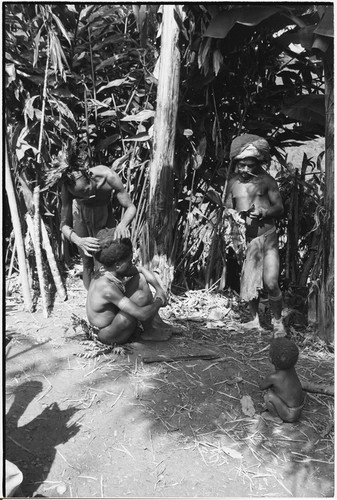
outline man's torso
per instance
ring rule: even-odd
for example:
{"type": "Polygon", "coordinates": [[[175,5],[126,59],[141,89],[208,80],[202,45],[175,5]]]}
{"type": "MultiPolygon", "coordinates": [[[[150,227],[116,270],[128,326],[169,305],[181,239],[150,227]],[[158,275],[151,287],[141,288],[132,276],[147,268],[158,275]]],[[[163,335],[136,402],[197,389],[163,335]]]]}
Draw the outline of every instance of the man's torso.
{"type": "MultiPolygon", "coordinates": [[[[268,209],[271,206],[268,194],[269,187],[272,178],[268,173],[263,173],[248,181],[243,181],[238,175],[232,179],[231,193],[233,200],[233,208],[239,212],[247,211],[254,203],[255,209],[262,208],[268,209]]],[[[275,225],[274,219],[270,218],[266,218],[262,221],[257,219],[252,219],[248,216],[246,216],[246,234],[248,238],[259,236],[263,234],[275,225]]]]}
{"type": "Polygon", "coordinates": [[[74,196],[79,204],[89,207],[107,205],[110,201],[113,195],[114,190],[108,182],[107,179],[108,171],[106,167],[100,165],[95,167],[89,168],[92,175],[91,179],[92,187],[89,198],[85,199],[81,198],[76,198],[76,186],[74,192],[74,196]]]}
{"type": "Polygon", "coordinates": [[[120,297],[121,293],[117,286],[110,282],[104,275],[97,278],[95,278],[91,281],[87,296],[86,311],[89,322],[93,325],[102,328],[109,325],[119,310],[117,306],[110,301],[115,295],[116,301],[120,297]],[[109,300],[107,300],[106,295],[107,288],[109,291],[109,300]]]}

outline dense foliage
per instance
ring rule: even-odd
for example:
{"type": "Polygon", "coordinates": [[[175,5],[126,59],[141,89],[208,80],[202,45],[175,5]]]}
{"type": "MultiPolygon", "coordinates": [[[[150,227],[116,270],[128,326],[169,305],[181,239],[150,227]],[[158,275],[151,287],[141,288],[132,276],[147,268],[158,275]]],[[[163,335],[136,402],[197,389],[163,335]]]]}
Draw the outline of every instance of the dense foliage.
{"type": "MultiPolygon", "coordinates": [[[[226,275],[223,271],[227,256],[242,250],[235,247],[228,231],[228,224],[237,224],[223,219],[223,192],[229,175],[228,162],[229,145],[234,136],[247,131],[267,137],[277,160],[276,169],[288,215],[297,218],[296,233],[284,220],[279,229],[285,242],[284,267],[286,280],[305,286],[315,263],[311,249],[319,228],[324,177],[317,160],[304,157],[302,170],[290,167],[282,147],[299,144],[324,133],[324,84],[321,60],[312,49],[314,27],[320,22],[326,8],[301,5],[241,7],[235,4],[186,4],[183,15],[176,13],[181,32],[180,45],[182,57],[178,120],[176,133],[175,190],[176,221],[172,255],[175,266],[175,283],[183,288],[209,286],[220,281],[224,286],[226,275]],[[194,198],[198,192],[201,197],[197,206],[194,198]],[[305,177],[319,169],[319,175],[305,177]],[[291,270],[289,254],[294,258],[291,270]],[[293,199],[295,190],[298,194],[297,201],[293,199]]],[[[59,229],[59,186],[56,181],[63,173],[53,167],[53,157],[73,138],[82,141],[93,164],[101,163],[115,168],[123,178],[138,210],[132,225],[132,237],[135,245],[141,232],[147,209],[147,178],[151,162],[153,123],[156,105],[157,65],[160,47],[161,8],[157,5],[129,4],[40,4],[18,3],[5,5],[6,91],[6,125],[12,168],[17,187],[24,195],[25,209],[29,208],[28,190],[39,184],[42,190],[42,212],[59,255],[63,253],[59,229]]]]}

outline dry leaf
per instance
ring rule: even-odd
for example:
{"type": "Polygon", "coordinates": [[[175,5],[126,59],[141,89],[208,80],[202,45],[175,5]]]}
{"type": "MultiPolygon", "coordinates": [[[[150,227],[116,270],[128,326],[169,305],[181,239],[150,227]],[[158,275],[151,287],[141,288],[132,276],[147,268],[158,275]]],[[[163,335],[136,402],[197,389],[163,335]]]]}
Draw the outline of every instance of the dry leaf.
{"type": "Polygon", "coordinates": [[[246,395],[241,398],[241,404],[242,410],[244,414],[251,417],[255,415],[255,410],[253,402],[251,397],[246,395]]]}
{"type": "Polygon", "coordinates": [[[242,459],[242,454],[236,450],[234,450],[234,449],[222,446],[222,451],[228,455],[233,458],[240,459],[242,459]]]}

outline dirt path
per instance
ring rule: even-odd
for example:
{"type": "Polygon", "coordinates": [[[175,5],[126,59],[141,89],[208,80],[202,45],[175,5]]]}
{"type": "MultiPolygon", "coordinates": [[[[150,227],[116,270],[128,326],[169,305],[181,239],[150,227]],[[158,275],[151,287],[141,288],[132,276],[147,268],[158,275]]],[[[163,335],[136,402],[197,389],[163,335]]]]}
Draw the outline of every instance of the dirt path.
{"type": "MultiPolygon", "coordinates": [[[[258,378],[269,370],[266,347],[271,335],[267,331],[261,336],[238,332],[229,321],[228,328],[219,326],[218,317],[205,317],[201,306],[199,316],[178,321],[175,311],[179,310],[182,317],[182,306],[178,304],[171,308],[171,319],[181,332],[166,343],[136,342],[129,345],[130,350],[125,356],[109,354],[87,360],[83,355],[94,351],[91,343],[86,344],[80,331],[71,329],[71,313],[84,317],[84,293],[80,280],[72,284],[67,303],[56,302],[52,316],[46,320],[39,311],[33,314],[20,311],[22,307],[14,298],[7,301],[6,328],[12,339],[6,349],[6,458],[16,464],[23,472],[22,492],[24,496],[42,495],[48,497],[246,497],[258,496],[293,497],[317,497],[334,496],[333,397],[308,394],[301,421],[295,424],[276,425],[261,419],[262,396],[257,386],[258,378]],[[198,359],[168,363],[145,364],[142,357],[160,354],[198,354],[212,351],[223,357],[224,361],[198,359]],[[252,404],[245,411],[241,404],[245,395],[252,404]]],[[[311,347],[302,349],[297,371],[302,378],[333,383],[333,355],[325,351],[311,347]]]]}

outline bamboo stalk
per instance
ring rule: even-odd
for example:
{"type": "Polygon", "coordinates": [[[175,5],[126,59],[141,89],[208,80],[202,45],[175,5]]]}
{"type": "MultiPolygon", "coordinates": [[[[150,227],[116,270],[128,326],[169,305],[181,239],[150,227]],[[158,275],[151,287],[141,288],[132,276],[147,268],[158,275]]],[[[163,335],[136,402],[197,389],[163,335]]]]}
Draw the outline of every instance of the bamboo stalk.
{"type": "Polygon", "coordinates": [[[46,253],[49,265],[59,297],[64,301],[68,300],[67,299],[67,293],[61,278],[55,258],[46,228],[43,220],[41,220],[42,243],[46,253]]]}
{"type": "Polygon", "coordinates": [[[22,286],[25,309],[29,311],[32,309],[33,303],[32,304],[31,290],[29,284],[28,272],[26,262],[26,258],[23,237],[19,213],[15,193],[12,176],[10,168],[8,153],[8,146],[6,140],[5,147],[6,152],[5,157],[5,164],[6,168],[5,183],[6,189],[10,210],[13,227],[17,249],[17,255],[19,266],[20,278],[22,286]]]}
{"type": "Polygon", "coordinates": [[[40,190],[39,186],[35,186],[33,195],[34,211],[34,237],[33,241],[35,252],[37,270],[40,287],[40,292],[42,300],[43,313],[45,318],[48,318],[49,314],[48,308],[49,302],[47,291],[47,285],[45,281],[41,248],[41,241],[40,218],[39,202],[40,198],[40,190]]]}
{"type": "Polygon", "coordinates": [[[7,295],[9,287],[10,281],[8,280],[10,280],[13,268],[16,251],[16,242],[14,239],[13,250],[12,248],[12,253],[9,270],[7,278],[8,282],[7,281],[6,291],[6,295],[7,295]]]}
{"type": "Polygon", "coordinates": [[[44,80],[43,93],[43,97],[41,115],[40,131],[39,138],[38,148],[37,163],[41,162],[40,161],[41,151],[42,147],[43,131],[44,127],[45,111],[47,93],[48,71],[50,56],[50,38],[48,35],[47,48],[47,55],[45,71],[44,80]]]}

